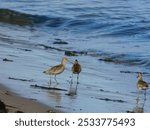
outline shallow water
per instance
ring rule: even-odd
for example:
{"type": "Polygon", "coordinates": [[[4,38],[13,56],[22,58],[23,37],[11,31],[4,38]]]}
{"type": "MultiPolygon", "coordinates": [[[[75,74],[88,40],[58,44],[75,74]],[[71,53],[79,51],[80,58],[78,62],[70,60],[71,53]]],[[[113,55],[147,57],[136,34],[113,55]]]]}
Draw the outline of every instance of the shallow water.
{"type": "Polygon", "coordinates": [[[150,2],[147,0],[140,1],[140,0],[133,1],[127,0],[117,0],[114,5],[112,0],[98,2],[98,0],[86,2],[82,0],[79,0],[75,2],[68,0],[64,2],[59,0],[45,1],[38,0],[32,1],[14,1],[0,0],[0,69],[0,81],[17,93],[25,97],[32,98],[37,100],[43,103],[66,112],[121,112],[132,111],[137,105],[142,106],[144,103],[144,112],[150,112],[150,95],[149,97],[150,90],[147,91],[147,100],[144,102],[142,95],[138,104],[136,102],[137,93],[136,84],[137,80],[136,76],[139,71],[143,72],[144,79],[149,83],[150,71],[149,72],[150,64],[149,40],[150,30],[149,32],[150,24],[149,25],[150,18],[148,13],[150,10],[150,2]],[[57,77],[60,84],[56,87],[54,82],[52,87],[61,88],[68,91],[50,90],[30,87],[30,85],[38,85],[48,87],[48,83],[49,77],[43,74],[42,71],[53,65],[59,64],[66,51],[75,51],[77,56],[68,56],[69,59],[73,61],[77,58],[83,67],[77,88],[77,92],[75,92],[76,84],[76,76],[74,76],[74,83],[70,85],[71,77],[71,66],[68,62],[65,72],[57,77]],[[4,61],[4,59],[8,59],[8,61],[4,61]],[[62,44],[62,40],[65,44],[62,44]]]}

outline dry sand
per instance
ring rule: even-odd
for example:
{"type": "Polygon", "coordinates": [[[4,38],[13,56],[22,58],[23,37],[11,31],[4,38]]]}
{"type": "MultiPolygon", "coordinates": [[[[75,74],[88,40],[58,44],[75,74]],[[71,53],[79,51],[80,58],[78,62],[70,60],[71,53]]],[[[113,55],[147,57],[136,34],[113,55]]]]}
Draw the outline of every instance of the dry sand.
{"type": "Polygon", "coordinates": [[[8,90],[4,85],[0,84],[0,112],[17,113],[22,113],[20,112],[29,113],[42,113],[53,112],[51,113],[55,112],[59,112],[43,104],[37,102],[36,100],[32,100],[24,98],[19,96],[14,93],[10,92],[9,88],[8,90]],[[5,109],[6,107],[6,111],[5,109]]]}

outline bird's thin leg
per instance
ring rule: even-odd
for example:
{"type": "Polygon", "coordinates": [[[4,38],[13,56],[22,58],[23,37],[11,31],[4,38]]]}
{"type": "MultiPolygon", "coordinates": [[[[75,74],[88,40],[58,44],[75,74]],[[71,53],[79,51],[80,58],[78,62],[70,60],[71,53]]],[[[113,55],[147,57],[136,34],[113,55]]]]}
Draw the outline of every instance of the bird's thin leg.
{"type": "Polygon", "coordinates": [[[146,89],[144,95],[144,99],[146,102],[146,89]]]}
{"type": "Polygon", "coordinates": [[[49,86],[50,88],[51,84],[51,76],[50,74],[49,86]]]}
{"type": "Polygon", "coordinates": [[[58,84],[56,77],[56,74],[54,78],[56,82],[58,84]]]}
{"type": "Polygon", "coordinates": [[[77,94],[78,83],[77,85],[76,83],[76,87],[75,92],[77,94]]]}
{"type": "Polygon", "coordinates": [[[136,100],[137,100],[138,103],[140,95],[140,90],[138,90],[138,95],[136,100]]]}
{"type": "Polygon", "coordinates": [[[72,72],[71,83],[72,85],[73,83],[73,74],[72,72]]]}
{"type": "Polygon", "coordinates": [[[136,107],[138,107],[139,102],[139,98],[137,98],[136,101],[136,107]]]}
{"type": "Polygon", "coordinates": [[[146,89],[145,91],[144,97],[143,108],[144,108],[146,100],[146,89]]]}
{"type": "Polygon", "coordinates": [[[79,74],[77,74],[77,84],[79,84],[79,74]]]}

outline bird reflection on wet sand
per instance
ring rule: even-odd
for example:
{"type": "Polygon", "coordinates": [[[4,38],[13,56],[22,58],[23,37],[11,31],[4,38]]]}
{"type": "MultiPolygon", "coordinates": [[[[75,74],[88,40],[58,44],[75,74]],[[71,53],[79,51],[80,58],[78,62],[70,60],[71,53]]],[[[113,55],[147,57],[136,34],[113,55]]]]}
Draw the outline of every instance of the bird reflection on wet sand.
{"type": "Polygon", "coordinates": [[[131,110],[127,111],[127,113],[144,113],[144,108],[146,101],[146,94],[144,94],[144,97],[140,97],[139,94],[139,92],[135,100],[136,101],[135,108],[134,106],[133,110],[129,111],[131,110]]]}
{"type": "Polygon", "coordinates": [[[50,90],[52,91],[48,91],[48,94],[51,99],[58,103],[60,103],[61,99],[62,99],[61,92],[60,91],[50,90]]]}
{"type": "Polygon", "coordinates": [[[77,95],[77,91],[79,83],[78,85],[78,83],[74,84],[71,82],[70,83],[70,87],[68,93],[65,95],[72,96],[77,95]]]}

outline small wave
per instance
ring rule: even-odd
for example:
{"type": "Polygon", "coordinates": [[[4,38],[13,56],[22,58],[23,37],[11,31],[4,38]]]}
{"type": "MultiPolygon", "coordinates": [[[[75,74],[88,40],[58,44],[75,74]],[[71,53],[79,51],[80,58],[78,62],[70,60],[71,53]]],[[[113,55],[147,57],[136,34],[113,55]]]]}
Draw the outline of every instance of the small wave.
{"type": "Polygon", "coordinates": [[[54,17],[51,18],[46,16],[34,15],[24,13],[8,9],[0,9],[0,22],[12,24],[23,26],[27,25],[28,26],[32,26],[36,24],[40,24],[44,23],[47,25],[45,26],[54,27],[61,26],[61,24],[63,24],[65,20],[65,18],[56,18],[58,17],[54,18],[56,17],[52,18],[54,17]]]}
{"type": "Polygon", "coordinates": [[[21,26],[28,25],[33,25],[35,23],[40,23],[45,22],[48,18],[45,16],[32,15],[23,13],[16,11],[8,9],[0,9],[0,22],[12,24],[21,25],[21,26]]]}
{"type": "Polygon", "coordinates": [[[69,27],[80,26],[86,26],[93,23],[91,20],[71,20],[68,24],[67,26],[69,27]]]}
{"type": "Polygon", "coordinates": [[[64,25],[67,21],[69,19],[65,18],[61,18],[61,17],[56,18],[58,17],[54,18],[49,18],[49,20],[47,20],[46,25],[46,26],[51,27],[60,27],[64,25]]]}
{"type": "Polygon", "coordinates": [[[148,68],[150,68],[150,60],[146,58],[143,58],[137,55],[127,54],[119,54],[109,53],[99,52],[95,54],[91,53],[90,55],[96,57],[94,56],[99,57],[99,61],[103,61],[109,63],[119,64],[130,65],[137,65],[142,66],[148,68]]]}
{"type": "Polygon", "coordinates": [[[137,24],[138,25],[129,25],[131,24],[123,25],[119,25],[119,22],[117,26],[117,23],[116,26],[113,28],[111,30],[108,34],[108,32],[103,35],[106,36],[117,36],[115,37],[119,36],[117,37],[122,36],[130,36],[137,35],[141,34],[142,35],[146,33],[147,35],[148,30],[149,32],[150,26],[149,25],[145,25],[141,26],[137,24]]]}

